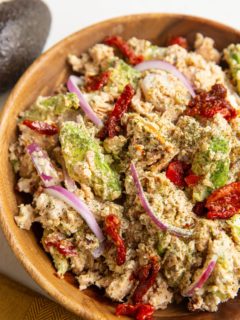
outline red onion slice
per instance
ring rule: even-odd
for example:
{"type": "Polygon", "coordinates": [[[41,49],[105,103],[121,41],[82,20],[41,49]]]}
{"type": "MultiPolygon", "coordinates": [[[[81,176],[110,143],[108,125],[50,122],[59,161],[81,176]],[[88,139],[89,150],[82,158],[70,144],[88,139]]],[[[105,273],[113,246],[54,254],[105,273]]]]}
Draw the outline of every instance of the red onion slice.
{"type": "Polygon", "coordinates": [[[89,227],[98,239],[100,244],[99,248],[94,251],[93,254],[96,258],[102,254],[103,250],[103,246],[102,242],[104,241],[104,236],[93,214],[85,203],[79,198],[74,194],[66,189],[60,186],[50,186],[52,187],[45,188],[45,192],[50,195],[55,197],[61,200],[77,211],[85,221],[89,227]]]}
{"type": "Polygon", "coordinates": [[[217,261],[218,256],[214,256],[209,263],[206,268],[205,267],[202,273],[198,278],[197,280],[193,282],[187,290],[186,289],[182,295],[186,297],[192,297],[196,289],[198,289],[202,288],[210,276],[214,269],[217,261]]]}
{"type": "Polygon", "coordinates": [[[150,205],[145,195],[135,166],[133,162],[132,162],[130,166],[130,168],[134,183],[142,206],[146,212],[159,229],[163,231],[167,231],[170,233],[179,237],[189,237],[192,235],[192,231],[168,225],[160,220],[161,219],[157,218],[152,210],[150,205]]]}
{"type": "Polygon", "coordinates": [[[69,92],[74,93],[77,95],[80,103],[80,106],[83,111],[86,115],[95,125],[99,127],[103,126],[103,122],[98,118],[96,114],[91,107],[80,90],[78,86],[79,78],[73,75],[71,75],[68,80],[67,85],[69,92]]]}
{"type": "Polygon", "coordinates": [[[171,73],[172,74],[182,82],[182,83],[187,89],[191,95],[193,97],[197,96],[196,95],[193,88],[192,84],[190,82],[177,68],[171,64],[165,61],[157,60],[151,60],[149,61],[145,61],[135,66],[135,69],[139,71],[143,71],[151,69],[158,69],[166,71],[171,73]]]}
{"type": "Polygon", "coordinates": [[[40,147],[37,143],[33,143],[27,146],[27,150],[30,155],[34,165],[40,177],[44,184],[44,186],[49,187],[60,183],[60,179],[56,170],[53,166],[49,157],[48,156],[47,152],[40,147]]]}

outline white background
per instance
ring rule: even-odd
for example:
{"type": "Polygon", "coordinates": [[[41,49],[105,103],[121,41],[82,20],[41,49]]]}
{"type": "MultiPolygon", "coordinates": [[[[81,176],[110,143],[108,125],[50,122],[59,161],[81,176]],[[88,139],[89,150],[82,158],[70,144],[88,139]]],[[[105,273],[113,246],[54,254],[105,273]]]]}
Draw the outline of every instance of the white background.
{"type": "MultiPolygon", "coordinates": [[[[52,24],[51,31],[44,50],[50,47],[58,41],[71,33],[91,24],[99,21],[117,16],[135,13],[163,12],[182,13],[200,16],[217,20],[239,29],[240,29],[240,0],[230,0],[226,1],[220,0],[44,0],[49,6],[52,13],[52,24]]],[[[42,291],[30,278],[11,252],[0,229],[0,272],[4,273],[32,288],[40,292],[42,291]]],[[[3,104],[8,94],[0,96],[0,106],[3,104]]]]}

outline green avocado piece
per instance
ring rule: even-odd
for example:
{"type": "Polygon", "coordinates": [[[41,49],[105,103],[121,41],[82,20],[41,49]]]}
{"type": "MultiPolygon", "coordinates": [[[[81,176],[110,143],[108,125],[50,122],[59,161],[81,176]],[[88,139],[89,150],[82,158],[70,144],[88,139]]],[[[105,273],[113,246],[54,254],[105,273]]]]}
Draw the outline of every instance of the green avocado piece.
{"type": "Polygon", "coordinates": [[[215,189],[223,186],[227,183],[228,179],[230,163],[229,156],[230,149],[228,140],[222,137],[212,137],[209,142],[209,146],[208,150],[204,151],[200,149],[194,156],[192,164],[192,170],[194,174],[199,175],[203,177],[210,173],[210,180],[212,184],[212,187],[202,185],[201,180],[199,184],[193,188],[193,199],[197,201],[202,201],[215,189]]]}
{"type": "Polygon", "coordinates": [[[150,45],[145,51],[143,54],[144,58],[144,60],[146,60],[161,59],[164,55],[165,50],[166,52],[166,48],[157,46],[158,45],[150,45]]]}
{"type": "Polygon", "coordinates": [[[50,121],[54,116],[58,116],[65,112],[66,111],[72,109],[78,109],[79,107],[79,100],[76,94],[72,93],[69,93],[65,94],[60,94],[50,97],[39,97],[35,103],[25,112],[23,118],[26,118],[32,120],[47,120],[49,117],[50,121]]]}
{"type": "Polygon", "coordinates": [[[52,255],[54,265],[57,271],[57,273],[61,278],[67,272],[69,268],[69,264],[67,258],[65,257],[57,251],[54,247],[50,247],[49,252],[50,250],[51,257],[52,255]]]}
{"type": "Polygon", "coordinates": [[[210,146],[210,150],[214,151],[215,152],[219,152],[227,154],[229,151],[229,143],[226,139],[217,137],[213,137],[211,140],[210,146]]]}
{"type": "Polygon", "coordinates": [[[47,238],[52,232],[50,229],[44,229],[43,234],[41,241],[42,244],[45,250],[45,251],[49,252],[52,257],[54,265],[57,271],[57,274],[61,277],[68,271],[69,267],[68,259],[63,255],[58,252],[58,250],[54,247],[53,246],[47,247],[46,246],[45,242],[47,238]]]}
{"type": "Polygon", "coordinates": [[[49,9],[43,1],[39,0],[13,0],[0,2],[0,92],[4,91],[14,84],[19,77],[24,71],[41,52],[42,49],[48,35],[51,23],[51,15],[49,9]]]}
{"type": "Polygon", "coordinates": [[[202,175],[203,171],[203,166],[207,166],[206,165],[209,161],[209,159],[208,152],[204,152],[198,151],[194,156],[192,164],[192,170],[194,174],[198,175],[202,175]]]}
{"type": "Polygon", "coordinates": [[[212,189],[208,187],[207,187],[204,185],[199,183],[198,185],[197,183],[197,185],[193,187],[193,192],[192,196],[193,200],[198,201],[196,202],[200,202],[207,198],[211,193],[212,189]]]}
{"type": "Polygon", "coordinates": [[[229,66],[231,76],[236,86],[238,92],[240,95],[240,44],[230,44],[224,51],[224,57],[229,66]]]}
{"type": "Polygon", "coordinates": [[[220,160],[216,162],[215,169],[211,176],[210,180],[211,180],[214,186],[214,189],[219,188],[225,185],[228,179],[230,163],[229,159],[227,159],[224,161],[220,160]]]}
{"type": "Polygon", "coordinates": [[[80,183],[86,183],[92,187],[95,194],[105,200],[113,200],[117,198],[121,195],[121,190],[119,178],[116,172],[111,168],[104,155],[100,146],[99,142],[90,135],[83,122],[79,123],[69,121],[64,123],[60,131],[60,141],[63,155],[69,175],[76,181],[80,183]]]}
{"type": "Polygon", "coordinates": [[[233,217],[227,220],[226,221],[230,227],[231,229],[231,233],[234,240],[239,246],[240,244],[240,214],[235,214],[233,217]]]}
{"type": "Polygon", "coordinates": [[[141,73],[133,68],[133,67],[124,62],[123,60],[114,58],[110,62],[110,66],[108,70],[110,71],[110,78],[109,78],[107,86],[105,88],[106,91],[112,91],[120,93],[122,92],[124,88],[127,84],[131,84],[134,88],[136,88],[139,78],[140,80],[141,73]]]}
{"type": "Polygon", "coordinates": [[[158,235],[158,243],[156,249],[159,256],[163,256],[167,249],[170,243],[171,239],[171,237],[169,237],[169,234],[165,232],[159,232],[158,235]]]}

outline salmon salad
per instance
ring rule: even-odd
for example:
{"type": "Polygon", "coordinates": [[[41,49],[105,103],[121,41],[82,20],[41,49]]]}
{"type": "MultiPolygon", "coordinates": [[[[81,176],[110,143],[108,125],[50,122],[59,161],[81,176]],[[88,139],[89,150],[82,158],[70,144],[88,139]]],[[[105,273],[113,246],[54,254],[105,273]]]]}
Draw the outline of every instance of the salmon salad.
{"type": "Polygon", "coordinates": [[[214,47],[214,40],[199,33],[191,47],[186,38],[178,36],[171,38],[164,47],[143,39],[131,38],[127,40],[119,36],[109,36],[79,56],[69,53],[67,61],[72,71],[68,79],[50,96],[39,96],[36,101],[18,116],[18,138],[9,148],[9,157],[17,178],[16,189],[28,199],[19,205],[19,212],[14,218],[20,228],[30,230],[33,223],[40,224],[43,231],[41,245],[51,258],[58,277],[63,278],[68,271],[75,276],[81,291],[91,286],[101,288],[106,296],[116,303],[115,315],[126,315],[141,320],[151,320],[155,310],[167,308],[169,304],[185,301],[190,311],[217,311],[219,304],[237,296],[240,285],[240,83],[240,44],[231,44],[220,52],[214,47]]]}

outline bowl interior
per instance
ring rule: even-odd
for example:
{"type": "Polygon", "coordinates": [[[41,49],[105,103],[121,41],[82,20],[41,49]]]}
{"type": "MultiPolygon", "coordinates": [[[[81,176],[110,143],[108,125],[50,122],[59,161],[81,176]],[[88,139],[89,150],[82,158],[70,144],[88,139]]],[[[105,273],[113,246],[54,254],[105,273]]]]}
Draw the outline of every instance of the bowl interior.
{"type": "MultiPolygon", "coordinates": [[[[1,151],[0,158],[0,199],[1,211],[0,218],[3,230],[14,252],[30,274],[50,295],[67,308],[84,318],[93,320],[106,319],[120,319],[114,316],[114,304],[103,297],[103,293],[94,289],[89,289],[83,292],[79,291],[72,276],[67,275],[63,281],[55,277],[55,271],[49,258],[40,246],[38,237],[36,237],[33,231],[29,232],[21,230],[16,226],[13,217],[17,212],[17,199],[14,190],[14,176],[8,158],[8,145],[16,139],[16,122],[18,113],[26,108],[40,95],[51,95],[60,84],[65,82],[70,71],[66,63],[66,58],[69,53],[78,55],[86,50],[94,44],[101,41],[106,35],[118,34],[126,38],[134,36],[144,39],[148,39],[156,44],[164,45],[171,36],[180,35],[186,36],[191,44],[196,33],[200,32],[215,39],[217,48],[221,50],[229,44],[240,42],[240,33],[232,28],[204,19],[182,15],[160,14],[145,14],[117,18],[97,24],[76,33],[65,39],[40,57],[25,73],[12,92],[6,104],[1,117],[0,138],[1,151]]],[[[205,313],[189,313],[184,304],[170,306],[165,310],[156,312],[156,319],[220,319],[240,319],[240,309],[237,298],[221,306],[219,311],[215,314],[205,313]]]]}

